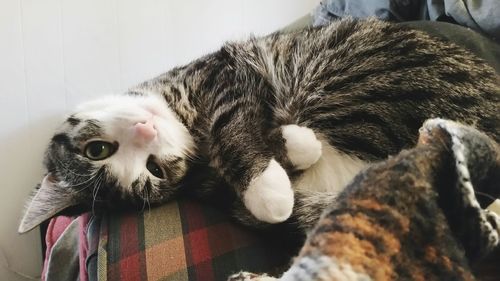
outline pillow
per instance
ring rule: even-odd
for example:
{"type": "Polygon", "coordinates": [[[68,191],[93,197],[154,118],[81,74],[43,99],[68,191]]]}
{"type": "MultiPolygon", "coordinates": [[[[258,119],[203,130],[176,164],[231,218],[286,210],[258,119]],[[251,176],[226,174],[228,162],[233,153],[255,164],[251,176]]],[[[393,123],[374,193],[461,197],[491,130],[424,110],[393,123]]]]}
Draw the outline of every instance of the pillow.
{"type": "MultiPolygon", "coordinates": [[[[225,280],[230,274],[242,270],[256,272],[272,272],[277,273],[289,263],[290,258],[294,253],[295,247],[279,237],[254,231],[232,223],[229,217],[210,207],[193,202],[180,200],[155,208],[139,213],[101,215],[99,228],[90,236],[98,236],[97,269],[98,280],[164,280],[198,280],[202,281],[225,280]]],[[[91,275],[88,280],[95,280],[91,275]]]]}

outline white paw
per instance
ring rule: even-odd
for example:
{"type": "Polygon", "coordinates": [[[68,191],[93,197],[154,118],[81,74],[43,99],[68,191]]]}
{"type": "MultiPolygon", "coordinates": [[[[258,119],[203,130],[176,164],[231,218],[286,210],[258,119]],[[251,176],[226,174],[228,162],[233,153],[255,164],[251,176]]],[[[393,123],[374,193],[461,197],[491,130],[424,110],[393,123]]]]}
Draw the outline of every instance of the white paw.
{"type": "Polygon", "coordinates": [[[286,172],[275,159],[271,159],[266,169],[258,176],[253,178],[244,194],[243,199],[246,208],[259,220],[270,223],[277,223],[282,222],[289,218],[292,212],[294,201],[294,194],[292,189],[290,180],[286,172]]]}
{"type": "Polygon", "coordinates": [[[288,157],[296,169],[303,170],[307,169],[318,161],[322,154],[322,144],[316,137],[315,133],[311,129],[293,124],[282,126],[282,134],[284,139],[288,157]]]}

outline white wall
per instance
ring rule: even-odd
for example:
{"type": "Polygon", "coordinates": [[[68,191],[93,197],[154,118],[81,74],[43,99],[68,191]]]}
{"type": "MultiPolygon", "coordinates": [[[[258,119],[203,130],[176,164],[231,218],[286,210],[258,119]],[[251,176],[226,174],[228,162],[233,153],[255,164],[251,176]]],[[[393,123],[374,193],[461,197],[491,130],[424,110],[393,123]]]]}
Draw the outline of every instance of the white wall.
{"type": "Polygon", "coordinates": [[[308,13],[318,4],[319,0],[133,0],[0,0],[0,280],[29,280],[20,275],[39,276],[41,264],[41,253],[38,230],[22,236],[17,235],[16,231],[24,200],[43,174],[41,162],[44,148],[51,134],[66,112],[79,102],[104,93],[117,93],[137,83],[217,48],[224,40],[243,38],[250,33],[263,34],[273,31],[308,13]]]}

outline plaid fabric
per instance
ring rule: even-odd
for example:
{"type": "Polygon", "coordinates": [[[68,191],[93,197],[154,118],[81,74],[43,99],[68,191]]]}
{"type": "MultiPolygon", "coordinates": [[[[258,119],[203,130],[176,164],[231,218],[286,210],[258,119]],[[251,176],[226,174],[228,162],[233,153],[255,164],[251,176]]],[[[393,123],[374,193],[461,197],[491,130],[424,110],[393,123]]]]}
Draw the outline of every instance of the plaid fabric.
{"type": "Polygon", "coordinates": [[[118,214],[109,214],[103,217],[101,223],[98,253],[98,280],[105,281],[121,280],[125,281],[140,280],[196,280],[205,281],[226,280],[230,274],[243,270],[255,272],[270,272],[288,263],[289,257],[276,241],[267,241],[255,233],[229,222],[226,216],[209,207],[186,201],[177,201],[142,213],[118,214]]]}

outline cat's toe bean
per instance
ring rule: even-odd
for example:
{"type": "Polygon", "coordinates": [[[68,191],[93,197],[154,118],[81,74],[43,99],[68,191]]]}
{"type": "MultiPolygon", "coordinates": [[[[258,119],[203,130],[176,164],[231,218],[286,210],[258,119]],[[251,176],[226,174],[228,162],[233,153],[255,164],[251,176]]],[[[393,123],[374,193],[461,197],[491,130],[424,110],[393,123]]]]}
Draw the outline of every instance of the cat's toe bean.
{"type": "Polygon", "coordinates": [[[315,133],[309,128],[292,124],[282,126],[282,134],[285,141],[285,146],[287,150],[287,156],[297,170],[302,170],[307,169],[318,161],[322,154],[322,144],[316,137],[315,133]]]}
{"type": "Polygon", "coordinates": [[[246,207],[256,218],[262,221],[270,223],[277,223],[285,221],[291,215],[294,202],[294,194],[292,189],[290,180],[286,172],[276,160],[271,159],[266,169],[251,181],[247,189],[244,193],[243,200],[246,207]]]}

